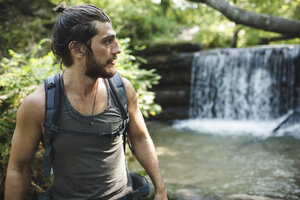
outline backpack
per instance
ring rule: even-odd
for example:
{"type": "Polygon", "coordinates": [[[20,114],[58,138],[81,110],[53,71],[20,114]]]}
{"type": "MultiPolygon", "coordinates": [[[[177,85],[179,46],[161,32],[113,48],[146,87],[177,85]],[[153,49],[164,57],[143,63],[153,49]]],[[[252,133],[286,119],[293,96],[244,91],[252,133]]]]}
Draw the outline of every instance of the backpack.
{"type": "MultiPolygon", "coordinates": [[[[57,74],[50,77],[46,78],[44,83],[45,87],[46,99],[46,106],[44,124],[45,132],[42,143],[45,150],[44,157],[44,176],[48,178],[50,177],[51,169],[51,164],[52,144],[55,138],[55,134],[61,129],[57,125],[60,107],[60,81],[61,75],[57,74]]],[[[127,127],[129,120],[129,116],[128,112],[126,92],[122,79],[121,75],[117,72],[113,77],[108,79],[109,85],[120,109],[123,120],[122,126],[118,128],[118,133],[123,135],[123,147],[125,152],[127,133],[127,127]]],[[[150,192],[150,185],[146,178],[134,173],[130,173],[132,180],[134,189],[133,193],[137,194],[137,196],[147,196],[150,192]]],[[[128,141],[130,150],[134,153],[128,141]]]]}

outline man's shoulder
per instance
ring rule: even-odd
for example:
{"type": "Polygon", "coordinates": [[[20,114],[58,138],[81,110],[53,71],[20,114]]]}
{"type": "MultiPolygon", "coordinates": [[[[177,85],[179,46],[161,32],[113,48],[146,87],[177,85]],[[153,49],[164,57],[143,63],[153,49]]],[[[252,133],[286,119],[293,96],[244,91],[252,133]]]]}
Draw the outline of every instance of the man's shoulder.
{"type": "Polygon", "coordinates": [[[41,106],[42,103],[45,107],[45,89],[44,85],[42,85],[40,86],[25,98],[22,103],[26,103],[24,102],[31,104],[35,104],[37,106],[41,106]]]}
{"type": "Polygon", "coordinates": [[[127,102],[128,106],[128,110],[131,110],[131,108],[136,106],[137,104],[137,95],[135,90],[133,86],[129,80],[125,78],[122,78],[125,88],[126,92],[127,102]]]}
{"type": "Polygon", "coordinates": [[[123,77],[122,78],[126,92],[127,100],[135,99],[136,98],[136,94],[135,90],[133,86],[129,80],[123,77]]]}
{"type": "Polygon", "coordinates": [[[131,92],[135,93],[135,90],[131,82],[126,78],[122,77],[122,79],[126,92],[133,93],[131,92]]]}
{"type": "Polygon", "coordinates": [[[26,97],[25,98],[22,102],[19,108],[19,110],[18,112],[26,113],[27,116],[28,114],[28,117],[33,117],[37,119],[43,119],[45,112],[45,89],[43,84],[42,86],[40,86],[34,91],[26,97]]]}

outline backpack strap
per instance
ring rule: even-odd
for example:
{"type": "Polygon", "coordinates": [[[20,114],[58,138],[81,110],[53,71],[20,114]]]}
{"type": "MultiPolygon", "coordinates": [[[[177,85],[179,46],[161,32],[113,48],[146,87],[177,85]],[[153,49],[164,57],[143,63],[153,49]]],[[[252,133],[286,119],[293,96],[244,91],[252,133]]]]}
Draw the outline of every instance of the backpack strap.
{"type": "MultiPolygon", "coordinates": [[[[112,78],[108,79],[109,84],[113,94],[116,98],[116,100],[118,104],[121,109],[121,113],[123,118],[123,127],[124,127],[121,133],[122,135],[123,133],[123,143],[124,153],[125,151],[126,142],[127,134],[127,127],[129,120],[128,108],[127,103],[127,99],[126,92],[122,78],[119,72],[116,72],[116,73],[112,78]]],[[[133,149],[132,149],[130,144],[128,142],[129,147],[133,154],[134,154],[133,149]]]]}
{"type": "Polygon", "coordinates": [[[51,168],[52,156],[51,158],[52,148],[52,144],[55,134],[57,131],[57,126],[56,126],[58,119],[59,112],[60,96],[60,74],[57,74],[50,77],[46,78],[44,83],[45,87],[46,99],[46,104],[44,124],[45,133],[43,139],[43,146],[45,150],[44,157],[44,176],[48,178],[50,177],[51,168]]]}

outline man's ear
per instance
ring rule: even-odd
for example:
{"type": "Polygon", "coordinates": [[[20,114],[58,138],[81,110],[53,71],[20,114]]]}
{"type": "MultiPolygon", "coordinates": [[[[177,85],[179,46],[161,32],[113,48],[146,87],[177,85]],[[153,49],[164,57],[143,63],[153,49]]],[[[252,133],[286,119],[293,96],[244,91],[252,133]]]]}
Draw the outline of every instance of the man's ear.
{"type": "Polygon", "coordinates": [[[84,56],[85,52],[85,49],[82,44],[76,41],[71,41],[68,46],[69,49],[72,55],[76,57],[80,57],[84,56]]]}

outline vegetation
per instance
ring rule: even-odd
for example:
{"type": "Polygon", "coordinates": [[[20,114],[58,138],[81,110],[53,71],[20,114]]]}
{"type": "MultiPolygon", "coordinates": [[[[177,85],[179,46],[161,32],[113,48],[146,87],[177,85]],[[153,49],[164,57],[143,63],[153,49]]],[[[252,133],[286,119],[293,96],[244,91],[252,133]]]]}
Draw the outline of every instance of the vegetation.
{"type": "Polygon", "coordinates": [[[142,113],[145,117],[149,117],[149,115],[155,116],[157,113],[161,112],[161,107],[157,104],[154,103],[155,94],[148,90],[154,85],[158,84],[160,76],[155,73],[156,71],[155,69],[147,70],[138,68],[141,63],[146,63],[147,61],[140,57],[132,55],[132,50],[129,49],[130,41],[131,39],[127,38],[122,40],[118,40],[121,47],[122,53],[118,57],[116,68],[120,71],[122,75],[128,79],[133,85],[135,89],[138,96],[138,103],[142,113]]]}
{"type": "MultiPolygon", "coordinates": [[[[104,9],[111,17],[114,25],[119,37],[130,37],[133,44],[167,43],[185,42],[187,40],[192,42],[201,43],[205,48],[227,47],[231,47],[234,34],[238,29],[238,36],[237,47],[253,46],[253,45],[282,43],[295,44],[300,42],[300,38],[295,38],[283,37],[279,34],[265,31],[237,24],[229,20],[222,14],[206,4],[189,2],[188,0],[147,0],[143,1],[131,0],[117,0],[111,3],[107,0],[100,1],[92,0],[80,1],[82,0],[68,0],[66,4],[73,5],[82,2],[95,4],[104,9]],[[272,38],[278,38],[273,41],[272,38]]],[[[242,9],[256,13],[272,15],[289,19],[300,20],[300,5],[296,1],[286,0],[282,1],[274,0],[244,0],[238,1],[234,0],[235,5],[242,9]]],[[[61,0],[50,0],[54,4],[58,4],[61,0]]]]}
{"type": "MultiPolygon", "coordinates": [[[[0,106],[1,110],[0,123],[0,163],[1,161],[0,169],[1,187],[0,194],[3,195],[4,183],[6,169],[9,157],[12,135],[15,125],[16,113],[22,99],[44,82],[43,79],[50,75],[59,71],[59,65],[51,52],[41,56],[41,49],[47,40],[43,40],[33,48],[30,54],[19,53],[9,50],[10,58],[3,58],[0,63],[0,106]]],[[[42,174],[36,173],[37,169],[40,169],[42,165],[36,165],[37,162],[41,162],[42,155],[39,155],[39,160],[36,160],[33,165],[38,166],[34,168],[35,173],[33,173],[32,185],[39,185],[34,183],[37,180],[44,180],[39,178],[42,174]]],[[[36,191],[33,188],[32,191],[36,191]]]]}
{"type": "MultiPolygon", "coordinates": [[[[102,8],[110,15],[119,38],[131,38],[131,48],[136,44],[171,43],[189,41],[200,43],[206,48],[225,47],[230,47],[234,38],[235,32],[237,37],[237,47],[241,47],[265,44],[274,44],[281,43],[296,44],[300,42],[300,38],[283,37],[281,34],[264,31],[235,23],[229,20],[221,13],[215,10],[207,4],[190,2],[191,0],[147,0],[143,1],[133,0],[116,0],[112,2],[108,0],[96,1],[98,0],[66,0],[67,5],[75,5],[85,3],[89,3],[94,4],[102,8]]],[[[20,1],[14,0],[1,0],[0,3],[0,56],[7,55],[8,49],[12,49],[18,52],[30,51],[30,47],[34,46],[34,43],[44,38],[49,38],[53,24],[59,14],[51,10],[62,0],[50,0],[46,1],[40,0],[24,0],[20,1]]],[[[290,0],[226,0],[235,4],[238,8],[256,13],[277,16],[283,18],[295,20],[300,20],[300,6],[298,1],[290,0]]]]}

